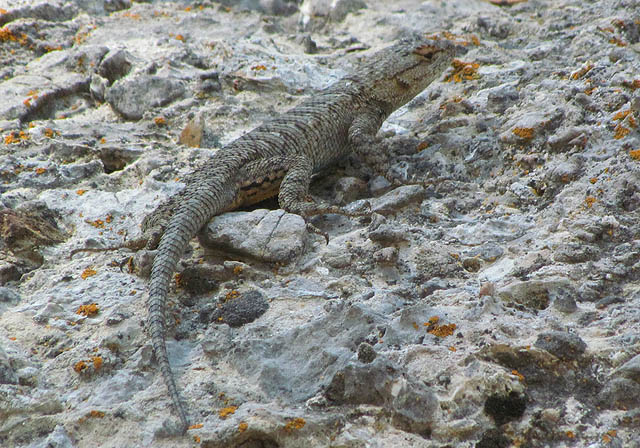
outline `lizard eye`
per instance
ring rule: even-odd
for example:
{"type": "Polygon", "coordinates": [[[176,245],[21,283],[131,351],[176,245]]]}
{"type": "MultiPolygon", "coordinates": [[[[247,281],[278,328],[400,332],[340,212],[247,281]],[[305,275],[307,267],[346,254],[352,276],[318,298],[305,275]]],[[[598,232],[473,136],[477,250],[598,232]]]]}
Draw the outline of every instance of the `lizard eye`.
{"type": "Polygon", "coordinates": [[[413,53],[422,57],[428,61],[430,61],[433,59],[434,55],[441,51],[440,49],[434,46],[428,45],[421,45],[414,50],[413,53]]]}

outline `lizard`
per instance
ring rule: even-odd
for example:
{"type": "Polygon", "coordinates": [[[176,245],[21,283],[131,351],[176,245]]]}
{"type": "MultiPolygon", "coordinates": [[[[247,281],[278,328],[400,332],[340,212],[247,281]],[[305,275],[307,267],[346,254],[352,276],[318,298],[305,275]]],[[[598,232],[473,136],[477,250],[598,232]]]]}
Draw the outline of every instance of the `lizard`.
{"type": "Polygon", "coordinates": [[[366,58],[354,71],[281,115],[266,122],[217,151],[195,171],[186,176],[184,188],[159,206],[143,220],[141,227],[144,236],[119,247],[157,249],[151,270],[147,303],[148,327],[154,352],[175,410],[180,420],[182,434],[189,428],[189,421],[169,362],[166,344],[165,309],[171,277],[190,240],[215,216],[242,206],[254,204],[277,195],[281,209],[304,217],[310,231],[323,234],[307,221],[313,215],[334,213],[353,215],[338,206],[308,201],[308,189],[313,174],[354,153],[367,164],[380,164],[381,155],[375,153],[377,131],[391,113],[411,100],[442,74],[456,56],[466,52],[464,46],[447,37],[412,34],[366,58]]]}

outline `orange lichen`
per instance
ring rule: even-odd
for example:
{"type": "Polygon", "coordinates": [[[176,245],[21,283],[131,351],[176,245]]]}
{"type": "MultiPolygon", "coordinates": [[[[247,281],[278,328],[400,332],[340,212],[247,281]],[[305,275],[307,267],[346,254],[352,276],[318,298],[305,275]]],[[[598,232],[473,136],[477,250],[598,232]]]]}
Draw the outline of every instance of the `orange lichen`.
{"type": "Polygon", "coordinates": [[[519,137],[523,139],[529,140],[533,138],[534,136],[534,128],[517,127],[512,130],[512,133],[519,137]]]}
{"type": "Polygon", "coordinates": [[[6,27],[2,27],[4,28],[0,28],[0,41],[17,41],[18,39],[13,32],[6,27]]]}
{"type": "Polygon", "coordinates": [[[39,167],[41,168],[36,168],[35,172],[36,172],[37,175],[45,174],[46,170],[47,169],[39,167]]]}
{"type": "Polygon", "coordinates": [[[106,414],[102,411],[92,410],[89,412],[89,416],[93,418],[103,418],[105,415],[106,414]]]}
{"type": "Polygon", "coordinates": [[[591,208],[593,205],[597,200],[595,197],[591,196],[587,196],[585,199],[585,203],[588,208],[591,208]]]}
{"type": "Polygon", "coordinates": [[[199,423],[200,424],[194,424],[188,427],[190,428],[188,428],[189,430],[194,429],[199,429],[203,427],[203,424],[199,423]]]}
{"type": "Polygon", "coordinates": [[[629,153],[629,154],[632,159],[640,161],[640,149],[635,149],[637,150],[631,150],[629,153]]]}
{"type": "Polygon", "coordinates": [[[633,89],[637,89],[640,88],[640,79],[634,79],[636,80],[628,81],[623,81],[622,84],[625,87],[633,89]]]}
{"type": "Polygon", "coordinates": [[[477,72],[479,68],[479,63],[473,62],[465,62],[455,58],[452,62],[452,66],[454,67],[454,73],[450,75],[445,78],[445,82],[449,82],[454,81],[455,83],[459,83],[465,80],[469,80],[478,79],[479,75],[477,72]]]}
{"type": "Polygon", "coordinates": [[[95,303],[91,303],[93,304],[86,305],[82,305],[76,310],[76,314],[83,315],[87,317],[91,317],[97,314],[99,310],[99,306],[95,303]]]}
{"type": "Polygon", "coordinates": [[[54,133],[53,129],[49,128],[45,128],[44,131],[44,133],[45,137],[50,138],[52,138],[54,135],[54,133]]]}
{"type": "Polygon", "coordinates": [[[240,293],[236,290],[232,290],[228,292],[227,293],[225,296],[225,301],[227,301],[235,299],[239,297],[240,295],[240,293]]]}
{"type": "Polygon", "coordinates": [[[627,43],[616,37],[612,37],[611,39],[610,37],[609,43],[614,44],[621,47],[627,46],[627,43]]]}
{"type": "Polygon", "coordinates": [[[590,63],[589,63],[580,69],[572,73],[570,76],[571,79],[576,80],[581,78],[589,72],[594,66],[594,64],[590,63]]]}
{"type": "Polygon", "coordinates": [[[245,432],[248,428],[248,423],[244,422],[240,422],[238,426],[238,432],[241,433],[245,432]]]}
{"type": "Polygon", "coordinates": [[[81,275],[81,278],[85,279],[89,277],[93,276],[97,274],[97,272],[96,270],[91,268],[88,268],[84,270],[81,275]]]}
{"type": "Polygon", "coordinates": [[[76,194],[80,196],[81,196],[85,193],[86,193],[87,190],[82,189],[78,189],[77,191],[76,189],[76,194]]]}
{"type": "Polygon", "coordinates": [[[122,13],[122,17],[126,17],[135,20],[140,20],[140,15],[136,13],[127,12],[123,12],[125,13],[122,13]]]}
{"type": "Polygon", "coordinates": [[[628,116],[630,113],[631,115],[631,111],[629,108],[628,110],[622,111],[617,112],[613,117],[613,120],[622,120],[628,116]]]}
{"type": "Polygon", "coordinates": [[[104,228],[104,221],[100,219],[97,219],[93,221],[85,220],[86,223],[91,225],[96,228],[104,228]]]}
{"type": "Polygon", "coordinates": [[[297,417],[291,420],[286,423],[284,427],[285,431],[290,432],[301,429],[306,425],[306,421],[302,418],[297,417]]]}
{"type": "Polygon", "coordinates": [[[597,182],[598,178],[597,177],[593,177],[590,179],[590,183],[595,184],[597,182]]]}
{"type": "Polygon", "coordinates": [[[6,144],[19,143],[22,141],[28,140],[30,138],[29,134],[22,130],[18,132],[14,131],[4,137],[4,143],[6,144]]]}
{"type": "Polygon", "coordinates": [[[103,360],[101,357],[97,356],[91,358],[95,370],[99,370],[102,366],[103,364],[103,360]]]}
{"type": "Polygon", "coordinates": [[[76,373],[80,373],[87,369],[88,367],[88,366],[84,361],[80,361],[75,364],[74,364],[73,368],[76,373]]]}
{"type": "Polygon", "coordinates": [[[456,324],[450,323],[452,324],[438,325],[434,325],[427,330],[427,332],[436,336],[442,338],[452,335],[456,328],[456,324]]]}
{"type": "Polygon", "coordinates": [[[514,375],[517,376],[520,382],[524,382],[524,376],[516,370],[515,369],[510,372],[514,375]]]}
{"type": "Polygon", "coordinates": [[[422,151],[427,148],[429,147],[429,145],[428,143],[423,141],[418,144],[416,149],[418,153],[419,152],[422,151]]]}
{"type": "Polygon", "coordinates": [[[234,414],[237,409],[237,406],[228,406],[219,410],[218,414],[221,419],[225,419],[228,415],[234,414]]]}
{"type": "Polygon", "coordinates": [[[160,116],[154,118],[154,123],[158,126],[162,126],[166,125],[166,120],[164,117],[160,116]]]}
{"type": "Polygon", "coordinates": [[[614,138],[615,139],[621,139],[623,138],[630,133],[630,129],[625,127],[621,125],[617,125],[615,129],[614,138]]]}
{"type": "Polygon", "coordinates": [[[267,67],[265,65],[259,64],[261,65],[256,65],[251,67],[251,70],[255,70],[256,71],[260,70],[265,71],[267,70],[267,67]]]}

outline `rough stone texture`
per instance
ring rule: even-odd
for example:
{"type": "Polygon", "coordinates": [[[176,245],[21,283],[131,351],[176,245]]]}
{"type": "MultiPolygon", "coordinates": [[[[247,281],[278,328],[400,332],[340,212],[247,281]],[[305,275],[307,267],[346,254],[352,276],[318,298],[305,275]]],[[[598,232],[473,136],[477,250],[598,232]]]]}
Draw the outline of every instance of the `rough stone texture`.
{"type": "Polygon", "coordinates": [[[201,234],[200,239],[207,247],[229,251],[234,251],[244,255],[271,262],[289,263],[301,255],[305,247],[306,229],[304,221],[300,216],[284,212],[280,209],[271,211],[263,209],[259,209],[249,213],[243,212],[232,212],[214,218],[201,234]]]}
{"type": "Polygon", "coordinates": [[[48,1],[4,0],[0,18],[0,283],[0,447],[189,446],[240,447],[411,446],[415,447],[638,446],[640,367],[640,152],[640,5],[631,1],[525,1],[504,8],[487,2],[344,0],[210,2],[48,1]],[[181,179],[213,151],[347,73],[354,62],[397,38],[406,28],[428,32],[444,29],[475,34],[478,40],[462,61],[478,63],[456,81],[437,83],[389,119],[379,136],[391,163],[386,180],[354,158],[318,177],[309,192],[317,199],[375,211],[371,217],[317,216],[312,224],[329,234],[329,243],[307,232],[298,217],[264,209],[216,217],[201,240],[222,238],[209,248],[194,240],[183,258],[167,312],[171,360],[193,422],[203,424],[183,438],[166,438],[171,409],[144,330],[146,286],[143,269],[152,253],[139,251],[129,264],[126,251],[69,255],[74,247],[107,247],[138,235],[141,218],[181,186],[181,179]],[[204,121],[198,148],[178,144],[180,134],[194,116],[204,121]],[[238,407],[223,419],[220,410],[238,407]]]}

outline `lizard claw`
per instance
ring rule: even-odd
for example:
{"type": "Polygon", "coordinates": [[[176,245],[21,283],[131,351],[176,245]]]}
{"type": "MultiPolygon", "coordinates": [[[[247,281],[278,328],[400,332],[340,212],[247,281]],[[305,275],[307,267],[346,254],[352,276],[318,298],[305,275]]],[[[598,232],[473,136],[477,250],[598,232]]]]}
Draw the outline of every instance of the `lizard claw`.
{"type": "Polygon", "coordinates": [[[308,222],[306,222],[306,227],[308,232],[313,233],[320,235],[324,237],[327,245],[328,245],[329,241],[329,237],[327,233],[322,231],[312,224],[308,222]]]}

